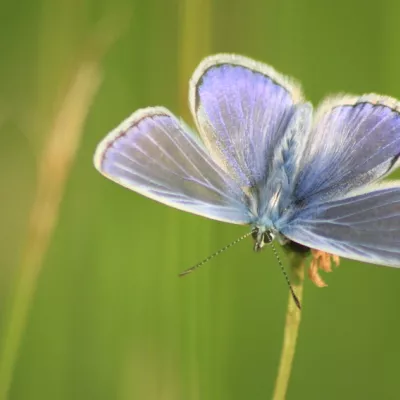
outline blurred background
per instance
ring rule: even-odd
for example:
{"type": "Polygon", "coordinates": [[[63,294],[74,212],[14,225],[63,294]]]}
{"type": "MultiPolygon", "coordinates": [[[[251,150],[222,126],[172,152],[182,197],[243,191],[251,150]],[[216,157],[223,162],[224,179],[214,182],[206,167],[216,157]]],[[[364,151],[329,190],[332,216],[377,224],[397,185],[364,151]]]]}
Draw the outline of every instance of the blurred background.
{"type": "MultiPolygon", "coordinates": [[[[113,184],[95,171],[91,162],[94,149],[103,136],[137,108],[162,104],[192,123],[187,104],[188,79],[201,58],[214,52],[233,52],[259,59],[300,80],[309,99],[315,104],[329,92],[378,92],[400,97],[399,2],[395,0],[370,1],[264,0],[146,0],[34,0],[27,2],[0,0],[0,183],[0,398],[16,400],[46,399],[231,400],[271,398],[278,366],[288,294],[288,289],[270,249],[255,255],[249,238],[185,279],[177,279],[177,274],[247,231],[245,227],[231,226],[173,210],[113,184]]],[[[400,271],[341,259],[341,266],[324,277],[329,286],[321,290],[306,280],[298,345],[287,399],[399,399],[400,271]]]]}

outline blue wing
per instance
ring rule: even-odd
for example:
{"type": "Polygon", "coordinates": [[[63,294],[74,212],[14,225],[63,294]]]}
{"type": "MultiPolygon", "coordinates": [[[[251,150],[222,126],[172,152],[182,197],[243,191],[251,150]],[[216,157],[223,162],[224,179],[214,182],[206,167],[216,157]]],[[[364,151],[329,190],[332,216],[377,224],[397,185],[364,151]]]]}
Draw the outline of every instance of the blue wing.
{"type": "Polygon", "coordinates": [[[242,187],[253,187],[265,180],[272,168],[268,164],[273,158],[275,148],[282,138],[298,104],[302,102],[301,88],[292,80],[277,73],[273,68],[242,56],[223,54],[219,54],[205,59],[196,70],[190,82],[190,105],[200,134],[207,148],[219,165],[239,182],[242,187]]]}
{"type": "Polygon", "coordinates": [[[340,96],[326,100],[322,104],[317,110],[314,124],[308,139],[299,169],[299,174],[293,196],[298,200],[319,201],[345,196],[348,192],[379,180],[395,169],[400,153],[400,103],[392,98],[371,94],[360,97],[340,96]]]}
{"type": "Polygon", "coordinates": [[[216,220],[238,224],[245,224],[250,222],[244,194],[236,182],[214,162],[201,142],[166,109],[161,107],[155,107],[137,111],[114,130],[100,143],[96,151],[94,162],[97,169],[108,178],[132,190],[172,207],[216,220]]]}
{"type": "Polygon", "coordinates": [[[370,188],[364,193],[318,205],[312,204],[302,209],[297,210],[290,220],[286,221],[280,230],[285,236],[294,241],[309,247],[321,250],[344,257],[371,263],[400,267],[400,182],[395,181],[380,184],[370,188]]]}

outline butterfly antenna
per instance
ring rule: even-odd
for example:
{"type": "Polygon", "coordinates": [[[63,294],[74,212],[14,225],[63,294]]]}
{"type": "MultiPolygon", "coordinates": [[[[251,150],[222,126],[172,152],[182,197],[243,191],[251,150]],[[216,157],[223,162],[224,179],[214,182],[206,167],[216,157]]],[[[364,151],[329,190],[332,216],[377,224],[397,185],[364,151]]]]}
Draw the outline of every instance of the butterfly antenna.
{"type": "Polygon", "coordinates": [[[249,236],[254,232],[252,231],[248,233],[247,233],[225,246],[206,258],[202,261],[188,269],[184,271],[179,274],[179,277],[182,277],[194,271],[202,266],[214,258],[227,250],[249,236]]]}
{"type": "Polygon", "coordinates": [[[294,291],[288,276],[280,259],[275,247],[273,243],[272,242],[270,243],[273,250],[275,256],[279,264],[283,274],[285,278],[291,293],[293,299],[297,307],[301,310],[301,305],[300,301],[294,291]]]}

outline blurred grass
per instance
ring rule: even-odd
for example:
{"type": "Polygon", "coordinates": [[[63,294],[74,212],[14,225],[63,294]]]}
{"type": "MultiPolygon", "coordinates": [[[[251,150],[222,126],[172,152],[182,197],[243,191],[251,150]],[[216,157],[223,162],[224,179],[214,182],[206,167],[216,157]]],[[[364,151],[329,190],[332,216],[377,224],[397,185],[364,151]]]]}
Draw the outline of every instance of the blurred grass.
{"type": "MultiPolygon", "coordinates": [[[[242,243],[192,276],[179,280],[176,274],[243,233],[245,228],[221,224],[167,208],[108,182],[92,168],[92,154],[99,139],[136,108],[163,104],[192,124],[185,101],[189,75],[204,55],[220,51],[241,53],[259,59],[302,81],[308,97],[315,103],[328,93],[342,91],[359,93],[373,91],[400,97],[399,58],[397,39],[400,5],[394,0],[371,4],[360,0],[345,2],[250,0],[245,2],[211,1],[68,1],[34,0],[23,5],[2,0],[0,18],[0,96],[1,118],[0,177],[2,184],[0,215],[0,338],[3,342],[6,322],[31,208],[38,183],[36,171],[53,119],[65,95],[78,54],[102,17],[117,14],[122,9],[133,17],[128,27],[103,59],[104,81],[89,114],[62,201],[57,227],[44,260],[36,294],[32,301],[9,396],[11,400],[44,399],[185,399],[270,399],[277,371],[287,294],[285,284],[271,252],[253,255],[250,243],[242,243]]],[[[288,394],[288,399],[396,399],[399,388],[397,374],[400,285],[399,270],[342,260],[341,267],[325,278],[330,287],[319,290],[306,281],[300,336],[288,394]]]]}
{"type": "Polygon", "coordinates": [[[26,327],[26,320],[35,290],[37,280],[40,275],[41,267],[58,218],[58,210],[64,191],[65,182],[68,177],[71,165],[74,160],[76,151],[79,145],[83,125],[88,110],[100,83],[100,72],[97,63],[93,61],[84,61],[76,73],[59,112],[56,116],[53,129],[50,133],[41,156],[38,171],[38,179],[37,190],[28,223],[26,240],[17,274],[9,315],[6,326],[0,362],[0,399],[6,399],[13,373],[20,341],[26,327]]]}

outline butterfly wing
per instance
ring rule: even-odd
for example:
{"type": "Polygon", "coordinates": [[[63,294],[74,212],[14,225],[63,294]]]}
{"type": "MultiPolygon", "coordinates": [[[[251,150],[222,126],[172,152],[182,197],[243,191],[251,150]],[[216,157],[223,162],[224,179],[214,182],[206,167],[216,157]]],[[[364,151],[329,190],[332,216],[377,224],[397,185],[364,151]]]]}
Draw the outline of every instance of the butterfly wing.
{"type": "Polygon", "coordinates": [[[244,194],[236,182],[225,173],[212,159],[199,139],[164,107],[154,107],[137,111],[114,130],[100,143],[95,153],[94,162],[97,169],[108,178],[132,190],[172,207],[216,220],[239,224],[250,223],[245,203],[244,194]]]}
{"type": "Polygon", "coordinates": [[[400,267],[400,182],[393,181],[377,185],[364,193],[318,205],[312,204],[300,210],[281,228],[281,232],[290,239],[306,246],[353,259],[371,263],[400,267]]]}
{"type": "Polygon", "coordinates": [[[237,180],[242,187],[254,187],[268,175],[268,163],[273,157],[274,149],[282,137],[295,110],[295,105],[302,101],[301,89],[293,80],[278,73],[271,67],[242,56],[226,54],[219,54],[205,59],[196,70],[190,82],[190,105],[200,134],[210,153],[220,166],[237,180]]]}
{"type": "Polygon", "coordinates": [[[371,94],[360,97],[344,96],[338,96],[324,101],[317,110],[314,124],[309,136],[299,170],[298,178],[294,192],[294,197],[300,201],[310,199],[314,201],[340,197],[353,190],[380,179],[392,171],[396,167],[400,152],[400,103],[392,98],[371,94]]]}

